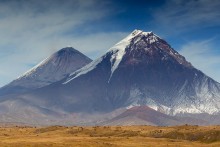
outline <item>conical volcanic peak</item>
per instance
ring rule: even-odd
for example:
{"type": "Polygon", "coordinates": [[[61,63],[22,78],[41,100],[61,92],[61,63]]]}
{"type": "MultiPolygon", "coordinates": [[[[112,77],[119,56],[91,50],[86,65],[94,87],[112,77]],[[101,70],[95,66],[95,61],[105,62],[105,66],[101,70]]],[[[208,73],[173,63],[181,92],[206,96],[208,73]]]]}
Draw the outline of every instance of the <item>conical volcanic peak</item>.
{"type": "Polygon", "coordinates": [[[38,74],[34,73],[38,70],[42,70],[42,68],[46,69],[45,67],[49,68],[48,67],[48,65],[52,66],[56,72],[60,72],[60,73],[64,72],[64,73],[68,71],[68,69],[74,68],[74,65],[73,67],[69,67],[68,65],[73,64],[77,64],[75,66],[77,66],[81,67],[79,63],[79,65],[77,65],[78,62],[84,62],[84,59],[86,63],[92,62],[90,61],[92,60],[77,50],[72,47],[65,47],[54,53],[52,55],[45,59],[41,62],[25,73],[21,76],[17,78],[19,79],[24,78],[28,78],[33,77],[31,78],[36,78],[36,76],[39,76],[44,74],[42,73],[38,74]],[[63,70],[65,71],[62,71],[63,70]]]}
{"type": "Polygon", "coordinates": [[[118,108],[122,106],[133,106],[146,105],[156,110],[160,110],[168,114],[186,113],[198,113],[205,112],[211,114],[217,112],[220,105],[218,101],[220,96],[219,91],[219,84],[194,67],[181,55],[170,46],[167,42],[157,35],[152,32],[144,32],[140,30],[134,30],[133,32],[109,49],[106,54],[70,75],[62,84],[67,87],[71,85],[77,89],[71,93],[71,95],[75,94],[81,98],[94,100],[94,104],[101,112],[102,108],[101,100],[107,105],[109,109],[113,108],[118,108]],[[88,93],[85,94],[86,89],[91,89],[88,93]],[[97,104],[96,98],[100,101],[100,105],[97,104]],[[215,103],[216,107],[209,107],[215,103]],[[94,94],[90,91],[96,91],[94,94]]]}
{"type": "Polygon", "coordinates": [[[0,94],[9,93],[13,93],[13,91],[16,91],[16,93],[21,91],[25,91],[28,89],[33,89],[42,87],[58,81],[62,79],[78,69],[91,62],[92,60],[80,52],[75,49],[71,47],[67,47],[61,49],[50,56],[29,70],[12,82],[0,89],[0,94]]]}
{"type": "Polygon", "coordinates": [[[111,63],[111,74],[109,79],[111,79],[111,77],[120,64],[122,60],[129,57],[129,60],[138,61],[139,63],[141,59],[142,61],[147,60],[152,60],[150,61],[162,60],[166,61],[167,60],[172,60],[172,62],[177,62],[175,63],[180,64],[186,67],[193,68],[193,67],[190,62],[186,61],[186,59],[171,47],[166,41],[162,39],[157,35],[152,32],[145,32],[141,30],[136,29],[126,37],[120,41],[108,50],[106,54],[102,56],[102,57],[95,60],[86,66],[71,74],[71,77],[64,83],[67,83],[73,79],[88,72],[92,70],[100,63],[109,55],[111,55],[110,61],[111,63]]]}
{"type": "Polygon", "coordinates": [[[66,55],[77,54],[83,54],[74,48],[72,47],[66,47],[61,49],[55,53],[54,54],[61,56],[61,55],[65,55],[66,53],[66,55]]]}

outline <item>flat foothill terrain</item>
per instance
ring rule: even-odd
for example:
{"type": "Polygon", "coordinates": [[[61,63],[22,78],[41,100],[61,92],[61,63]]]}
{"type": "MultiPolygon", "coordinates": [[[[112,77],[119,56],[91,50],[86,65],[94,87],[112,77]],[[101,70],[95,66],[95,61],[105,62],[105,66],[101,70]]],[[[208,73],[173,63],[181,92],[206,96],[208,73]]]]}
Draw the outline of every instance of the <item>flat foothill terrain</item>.
{"type": "Polygon", "coordinates": [[[144,146],[142,147],[153,146],[151,147],[160,146],[216,146],[220,147],[220,126],[196,126],[184,125],[182,126],[165,127],[145,126],[105,126],[83,127],[75,126],[67,127],[61,126],[39,127],[16,126],[6,127],[0,127],[0,147],[8,146],[6,147],[32,146],[36,147],[51,146],[55,147],[58,146],[67,147],[71,146],[78,147],[76,146],[88,147],[99,147],[118,146],[131,147],[129,146],[139,147],[144,146]]]}

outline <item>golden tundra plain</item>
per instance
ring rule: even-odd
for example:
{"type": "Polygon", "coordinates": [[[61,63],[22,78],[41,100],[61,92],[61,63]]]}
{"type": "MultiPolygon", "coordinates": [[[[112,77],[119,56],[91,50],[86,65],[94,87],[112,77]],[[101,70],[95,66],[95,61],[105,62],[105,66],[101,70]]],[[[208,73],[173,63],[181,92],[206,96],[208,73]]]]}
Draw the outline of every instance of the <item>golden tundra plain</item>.
{"type": "Polygon", "coordinates": [[[176,147],[181,146],[207,146],[220,147],[220,126],[196,126],[184,125],[182,126],[165,127],[145,126],[105,126],[83,127],[74,126],[70,127],[58,126],[43,127],[11,126],[4,126],[0,127],[0,147],[54,147],[76,147],[80,146],[85,147],[112,147],[116,146],[123,147],[146,147],[165,146],[163,147],[172,146],[176,147]]]}

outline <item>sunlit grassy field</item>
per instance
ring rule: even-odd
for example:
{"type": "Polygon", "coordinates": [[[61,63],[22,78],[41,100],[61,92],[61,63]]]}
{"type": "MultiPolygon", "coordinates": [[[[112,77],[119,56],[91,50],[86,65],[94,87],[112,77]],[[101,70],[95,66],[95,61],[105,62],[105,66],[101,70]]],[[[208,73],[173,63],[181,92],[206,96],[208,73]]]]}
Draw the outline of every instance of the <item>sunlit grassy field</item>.
{"type": "Polygon", "coordinates": [[[36,147],[51,146],[56,147],[60,146],[65,147],[71,146],[96,147],[121,146],[128,147],[135,146],[133,147],[162,146],[216,146],[220,147],[220,126],[193,126],[186,125],[182,126],[166,127],[142,126],[106,126],[84,127],[73,126],[71,127],[56,126],[46,127],[20,127],[16,126],[12,127],[0,127],[0,147],[8,146],[19,147],[32,146],[36,147]]]}

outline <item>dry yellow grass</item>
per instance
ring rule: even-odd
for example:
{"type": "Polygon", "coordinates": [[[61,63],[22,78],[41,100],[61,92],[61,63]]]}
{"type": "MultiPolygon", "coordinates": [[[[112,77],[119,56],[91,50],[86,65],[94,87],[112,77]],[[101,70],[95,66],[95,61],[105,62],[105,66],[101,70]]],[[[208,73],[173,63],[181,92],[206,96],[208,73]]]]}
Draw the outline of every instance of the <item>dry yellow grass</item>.
{"type": "Polygon", "coordinates": [[[58,147],[80,146],[87,147],[106,147],[111,146],[136,147],[165,146],[163,147],[172,146],[176,147],[179,146],[220,146],[220,126],[193,126],[183,125],[185,126],[164,127],[142,126],[108,126],[100,127],[102,126],[92,127],[69,127],[55,126],[39,128],[29,127],[0,127],[0,147],[20,147],[18,146],[24,147],[28,146],[39,147],[49,146],[58,147]]]}

